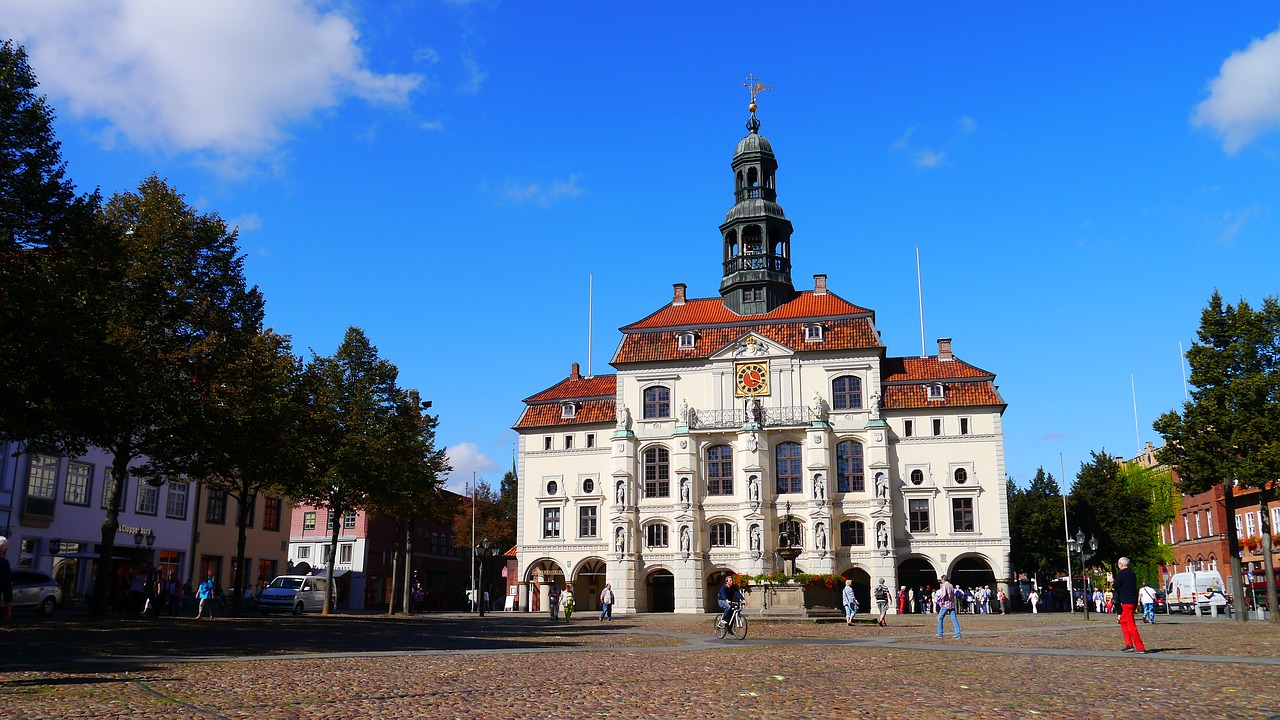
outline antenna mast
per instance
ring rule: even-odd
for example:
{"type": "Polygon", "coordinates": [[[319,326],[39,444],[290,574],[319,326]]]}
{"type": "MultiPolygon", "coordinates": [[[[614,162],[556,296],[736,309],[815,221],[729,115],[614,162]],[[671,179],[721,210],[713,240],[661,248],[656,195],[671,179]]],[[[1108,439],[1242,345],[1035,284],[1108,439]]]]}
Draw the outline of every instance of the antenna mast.
{"type": "Polygon", "coordinates": [[[588,361],[587,376],[592,378],[592,323],[593,301],[593,275],[589,273],[588,322],[588,361]]]}
{"type": "Polygon", "coordinates": [[[918,291],[918,296],[920,319],[921,347],[921,357],[927,357],[927,353],[925,335],[925,330],[923,310],[922,287],[920,257],[919,247],[916,246],[917,279],[918,291]]]}

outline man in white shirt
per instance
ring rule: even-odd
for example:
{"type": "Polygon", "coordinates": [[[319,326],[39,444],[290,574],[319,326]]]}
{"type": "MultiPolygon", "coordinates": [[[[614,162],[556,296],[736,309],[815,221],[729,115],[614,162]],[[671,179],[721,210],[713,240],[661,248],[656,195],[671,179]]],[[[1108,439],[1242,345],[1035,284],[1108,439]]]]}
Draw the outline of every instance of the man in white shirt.
{"type": "Polygon", "coordinates": [[[1145,583],[1139,590],[1138,596],[1143,609],[1145,623],[1155,623],[1155,615],[1156,592],[1148,583],[1145,583]]]}

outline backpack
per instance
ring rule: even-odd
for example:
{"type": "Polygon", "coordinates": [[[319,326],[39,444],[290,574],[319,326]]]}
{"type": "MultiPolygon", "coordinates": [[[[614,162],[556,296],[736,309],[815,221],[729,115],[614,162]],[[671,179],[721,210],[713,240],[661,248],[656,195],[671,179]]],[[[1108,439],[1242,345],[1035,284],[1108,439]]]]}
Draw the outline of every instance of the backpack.
{"type": "Polygon", "coordinates": [[[879,601],[886,600],[888,599],[888,591],[887,586],[879,585],[875,591],[875,599],[879,601]]]}

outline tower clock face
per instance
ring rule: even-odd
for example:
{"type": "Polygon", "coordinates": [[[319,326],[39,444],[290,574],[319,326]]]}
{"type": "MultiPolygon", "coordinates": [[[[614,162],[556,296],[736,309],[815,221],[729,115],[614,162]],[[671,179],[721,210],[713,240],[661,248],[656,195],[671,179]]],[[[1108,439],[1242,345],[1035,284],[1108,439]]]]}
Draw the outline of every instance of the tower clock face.
{"type": "Polygon", "coordinates": [[[735,367],[735,396],[740,397],[769,395],[769,371],[767,361],[737,363],[735,367]]]}

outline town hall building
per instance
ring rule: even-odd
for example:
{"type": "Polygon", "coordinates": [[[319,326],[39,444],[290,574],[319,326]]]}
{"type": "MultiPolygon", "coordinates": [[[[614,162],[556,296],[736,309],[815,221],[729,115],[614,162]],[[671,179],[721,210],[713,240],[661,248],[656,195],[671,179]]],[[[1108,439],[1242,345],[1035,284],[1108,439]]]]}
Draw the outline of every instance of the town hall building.
{"type": "Polygon", "coordinates": [[[753,97],[747,135],[738,144],[732,159],[733,204],[719,228],[724,252],[719,297],[688,298],[685,284],[675,284],[670,302],[625,328],[611,363],[615,374],[583,376],[575,362],[568,377],[529,397],[517,424],[520,489],[517,543],[522,609],[546,609],[548,588],[573,584],[579,610],[598,608],[600,590],[611,583],[618,612],[703,612],[716,609],[717,590],[725,573],[755,575],[791,571],[790,554],[796,572],[837,574],[853,580],[864,609],[881,578],[892,588],[935,586],[944,573],[961,587],[1003,587],[1010,575],[1001,400],[993,374],[955,356],[950,338],[939,339],[935,356],[888,357],[873,312],[830,291],[826,275],[814,275],[811,289],[797,290],[791,277],[792,226],[777,201],[776,160],[771,144],[761,133],[753,97]]]}

